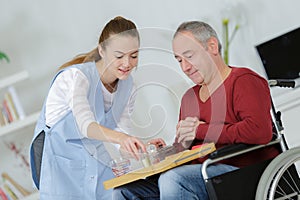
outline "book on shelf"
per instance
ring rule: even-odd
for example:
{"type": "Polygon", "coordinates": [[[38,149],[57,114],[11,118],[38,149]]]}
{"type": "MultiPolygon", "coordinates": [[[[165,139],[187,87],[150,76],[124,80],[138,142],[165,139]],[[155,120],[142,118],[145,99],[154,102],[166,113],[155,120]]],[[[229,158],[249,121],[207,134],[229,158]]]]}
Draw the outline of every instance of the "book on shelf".
{"type": "Polygon", "coordinates": [[[3,126],[12,122],[16,121],[20,119],[24,119],[26,115],[22,106],[18,95],[14,87],[10,85],[4,95],[4,98],[0,107],[1,108],[0,117],[0,126],[3,126]]]}
{"type": "Polygon", "coordinates": [[[12,117],[12,121],[14,121],[19,119],[19,116],[16,110],[16,106],[15,105],[13,102],[12,97],[10,93],[11,92],[6,92],[4,96],[4,101],[7,105],[8,108],[10,112],[12,117]]]}
{"type": "Polygon", "coordinates": [[[12,101],[16,109],[16,111],[19,117],[19,119],[24,119],[26,115],[22,105],[20,101],[20,99],[14,87],[13,86],[9,86],[8,88],[8,92],[11,96],[12,97],[12,101]]]}
{"type": "Polygon", "coordinates": [[[5,98],[3,101],[3,108],[4,116],[6,116],[8,122],[10,123],[14,121],[12,112],[11,107],[10,109],[8,103],[5,98]]]}
{"type": "MultiPolygon", "coordinates": [[[[0,189],[2,188],[2,191],[4,193],[3,197],[5,194],[8,198],[9,199],[21,199],[31,194],[30,193],[29,191],[28,191],[20,185],[12,178],[6,173],[2,173],[2,177],[4,182],[3,183],[2,187],[1,186],[0,189]]],[[[0,195],[1,197],[1,193],[0,191],[0,195]]]]}
{"type": "Polygon", "coordinates": [[[3,200],[8,200],[8,198],[5,191],[1,188],[3,187],[0,187],[0,199],[3,200]]]}
{"type": "Polygon", "coordinates": [[[4,116],[3,111],[2,113],[3,108],[1,104],[0,106],[0,127],[6,125],[7,123],[6,118],[4,116]]]}
{"type": "Polygon", "coordinates": [[[6,196],[10,197],[8,198],[14,200],[18,200],[18,198],[12,189],[6,184],[3,185],[3,186],[5,193],[6,191],[6,196]]]}
{"type": "Polygon", "coordinates": [[[7,112],[6,112],[4,107],[3,106],[2,104],[0,108],[2,109],[0,111],[1,117],[3,120],[3,125],[5,125],[9,123],[9,119],[7,118],[9,118],[7,112]]]}

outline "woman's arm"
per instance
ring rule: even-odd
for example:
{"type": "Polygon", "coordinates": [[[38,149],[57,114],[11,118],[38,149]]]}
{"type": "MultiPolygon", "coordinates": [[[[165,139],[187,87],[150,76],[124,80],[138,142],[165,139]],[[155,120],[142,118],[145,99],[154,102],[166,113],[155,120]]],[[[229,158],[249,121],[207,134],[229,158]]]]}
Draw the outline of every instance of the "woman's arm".
{"type": "MultiPolygon", "coordinates": [[[[87,95],[89,88],[89,82],[87,78],[80,70],[76,69],[71,69],[68,75],[72,76],[72,87],[70,87],[68,96],[66,94],[66,100],[67,100],[75,118],[76,123],[83,137],[86,137],[91,139],[95,139],[107,142],[110,142],[118,144],[132,154],[132,156],[138,159],[138,149],[140,148],[144,151],[146,151],[144,144],[138,139],[121,132],[112,130],[101,125],[97,123],[95,119],[94,114],[91,110],[87,97],[87,95]]],[[[62,84],[61,87],[65,87],[62,84]]]]}

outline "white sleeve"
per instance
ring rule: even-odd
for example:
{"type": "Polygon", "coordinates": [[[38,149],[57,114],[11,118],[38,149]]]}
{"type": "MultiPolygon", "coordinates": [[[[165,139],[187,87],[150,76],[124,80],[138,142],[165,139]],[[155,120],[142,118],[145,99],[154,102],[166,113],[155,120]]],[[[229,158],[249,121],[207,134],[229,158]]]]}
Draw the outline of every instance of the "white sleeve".
{"type": "Polygon", "coordinates": [[[65,71],[61,72],[56,78],[51,87],[48,94],[45,107],[45,113],[46,125],[50,126],[51,127],[66,114],[71,110],[70,106],[69,106],[71,98],[70,97],[70,90],[73,86],[72,78],[73,76],[70,69],[65,71]]]}
{"type": "Polygon", "coordinates": [[[136,86],[134,85],[132,89],[131,94],[128,100],[128,102],[122,114],[118,123],[117,122],[117,127],[114,129],[117,131],[129,134],[132,132],[132,124],[131,117],[134,109],[134,105],[136,97],[136,86]]]}
{"type": "Polygon", "coordinates": [[[75,68],[71,68],[60,73],[56,78],[50,89],[46,102],[46,111],[45,109],[46,124],[51,127],[52,126],[70,111],[72,111],[78,128],[83,137],[87,137],[87,128],[90,123],[95,121],[94,115],[90,108],[90,106],[87,98],[87,94],[89,87],[89,83],[87,78],[80,70],[75,68]]]}
{"type": "Polygon", "coordinates": [[[86,76],[81,71],[77,69],[73,76],[74,83],[71,92],[71,97],[70,106],[76,121],[78,127],[83,137],[87,137],[87,129],[90,123],[95,122],[96,122],[94,114],[91,110],[91,108],[89,104],[88,99],[89,82],[86,76]]]}

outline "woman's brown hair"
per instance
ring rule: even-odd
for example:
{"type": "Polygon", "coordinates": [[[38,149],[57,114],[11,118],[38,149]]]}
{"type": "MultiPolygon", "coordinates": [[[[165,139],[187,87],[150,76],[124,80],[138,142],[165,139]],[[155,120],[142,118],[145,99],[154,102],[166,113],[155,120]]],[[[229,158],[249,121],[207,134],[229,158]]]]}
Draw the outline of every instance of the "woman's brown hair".
{"type": "MultiPolygon", "coordinates": [[[[98,44],[100,44],[103,49],[105,49],[107,44],[108,39],[113,35],[119,34],[126,35],[127,35],[138,38],[139,41],[139,34],[137,30],[136,25],[131,21],[120,16],[118,16],[108,22],[103,29],[101,34],[99,38],[98,44]]],[[[95,61],[96,62],[100,60],[101,58],[98,51],[98,47],[87,53],[81,54],[77,56],[76,57],[60,66],[59,69],[60,70],[69,66],[76,64],[95,61]]]]}

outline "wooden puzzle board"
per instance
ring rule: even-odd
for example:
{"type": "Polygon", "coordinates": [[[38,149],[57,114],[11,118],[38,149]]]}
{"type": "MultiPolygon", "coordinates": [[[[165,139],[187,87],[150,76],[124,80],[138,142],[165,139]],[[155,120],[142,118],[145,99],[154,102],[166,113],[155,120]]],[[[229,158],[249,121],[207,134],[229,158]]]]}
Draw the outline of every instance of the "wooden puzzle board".
{"type": "Polygon", "coordinates": [[[121,176],[108,180],[104,182],[103,183],[105,189],[108,189],[120,186],[140,179],[143,179],[149,176],[160,173],[178,166],[193,160],[204,156],[214,151],[215,151],[215,147],[214,143],[208,143],[202,145],[198,148],[192,150],[188,150],[181,152],[178,153],[168,157],[162,161],[151,166],[133,171],[130,172],[121,176]]]}

